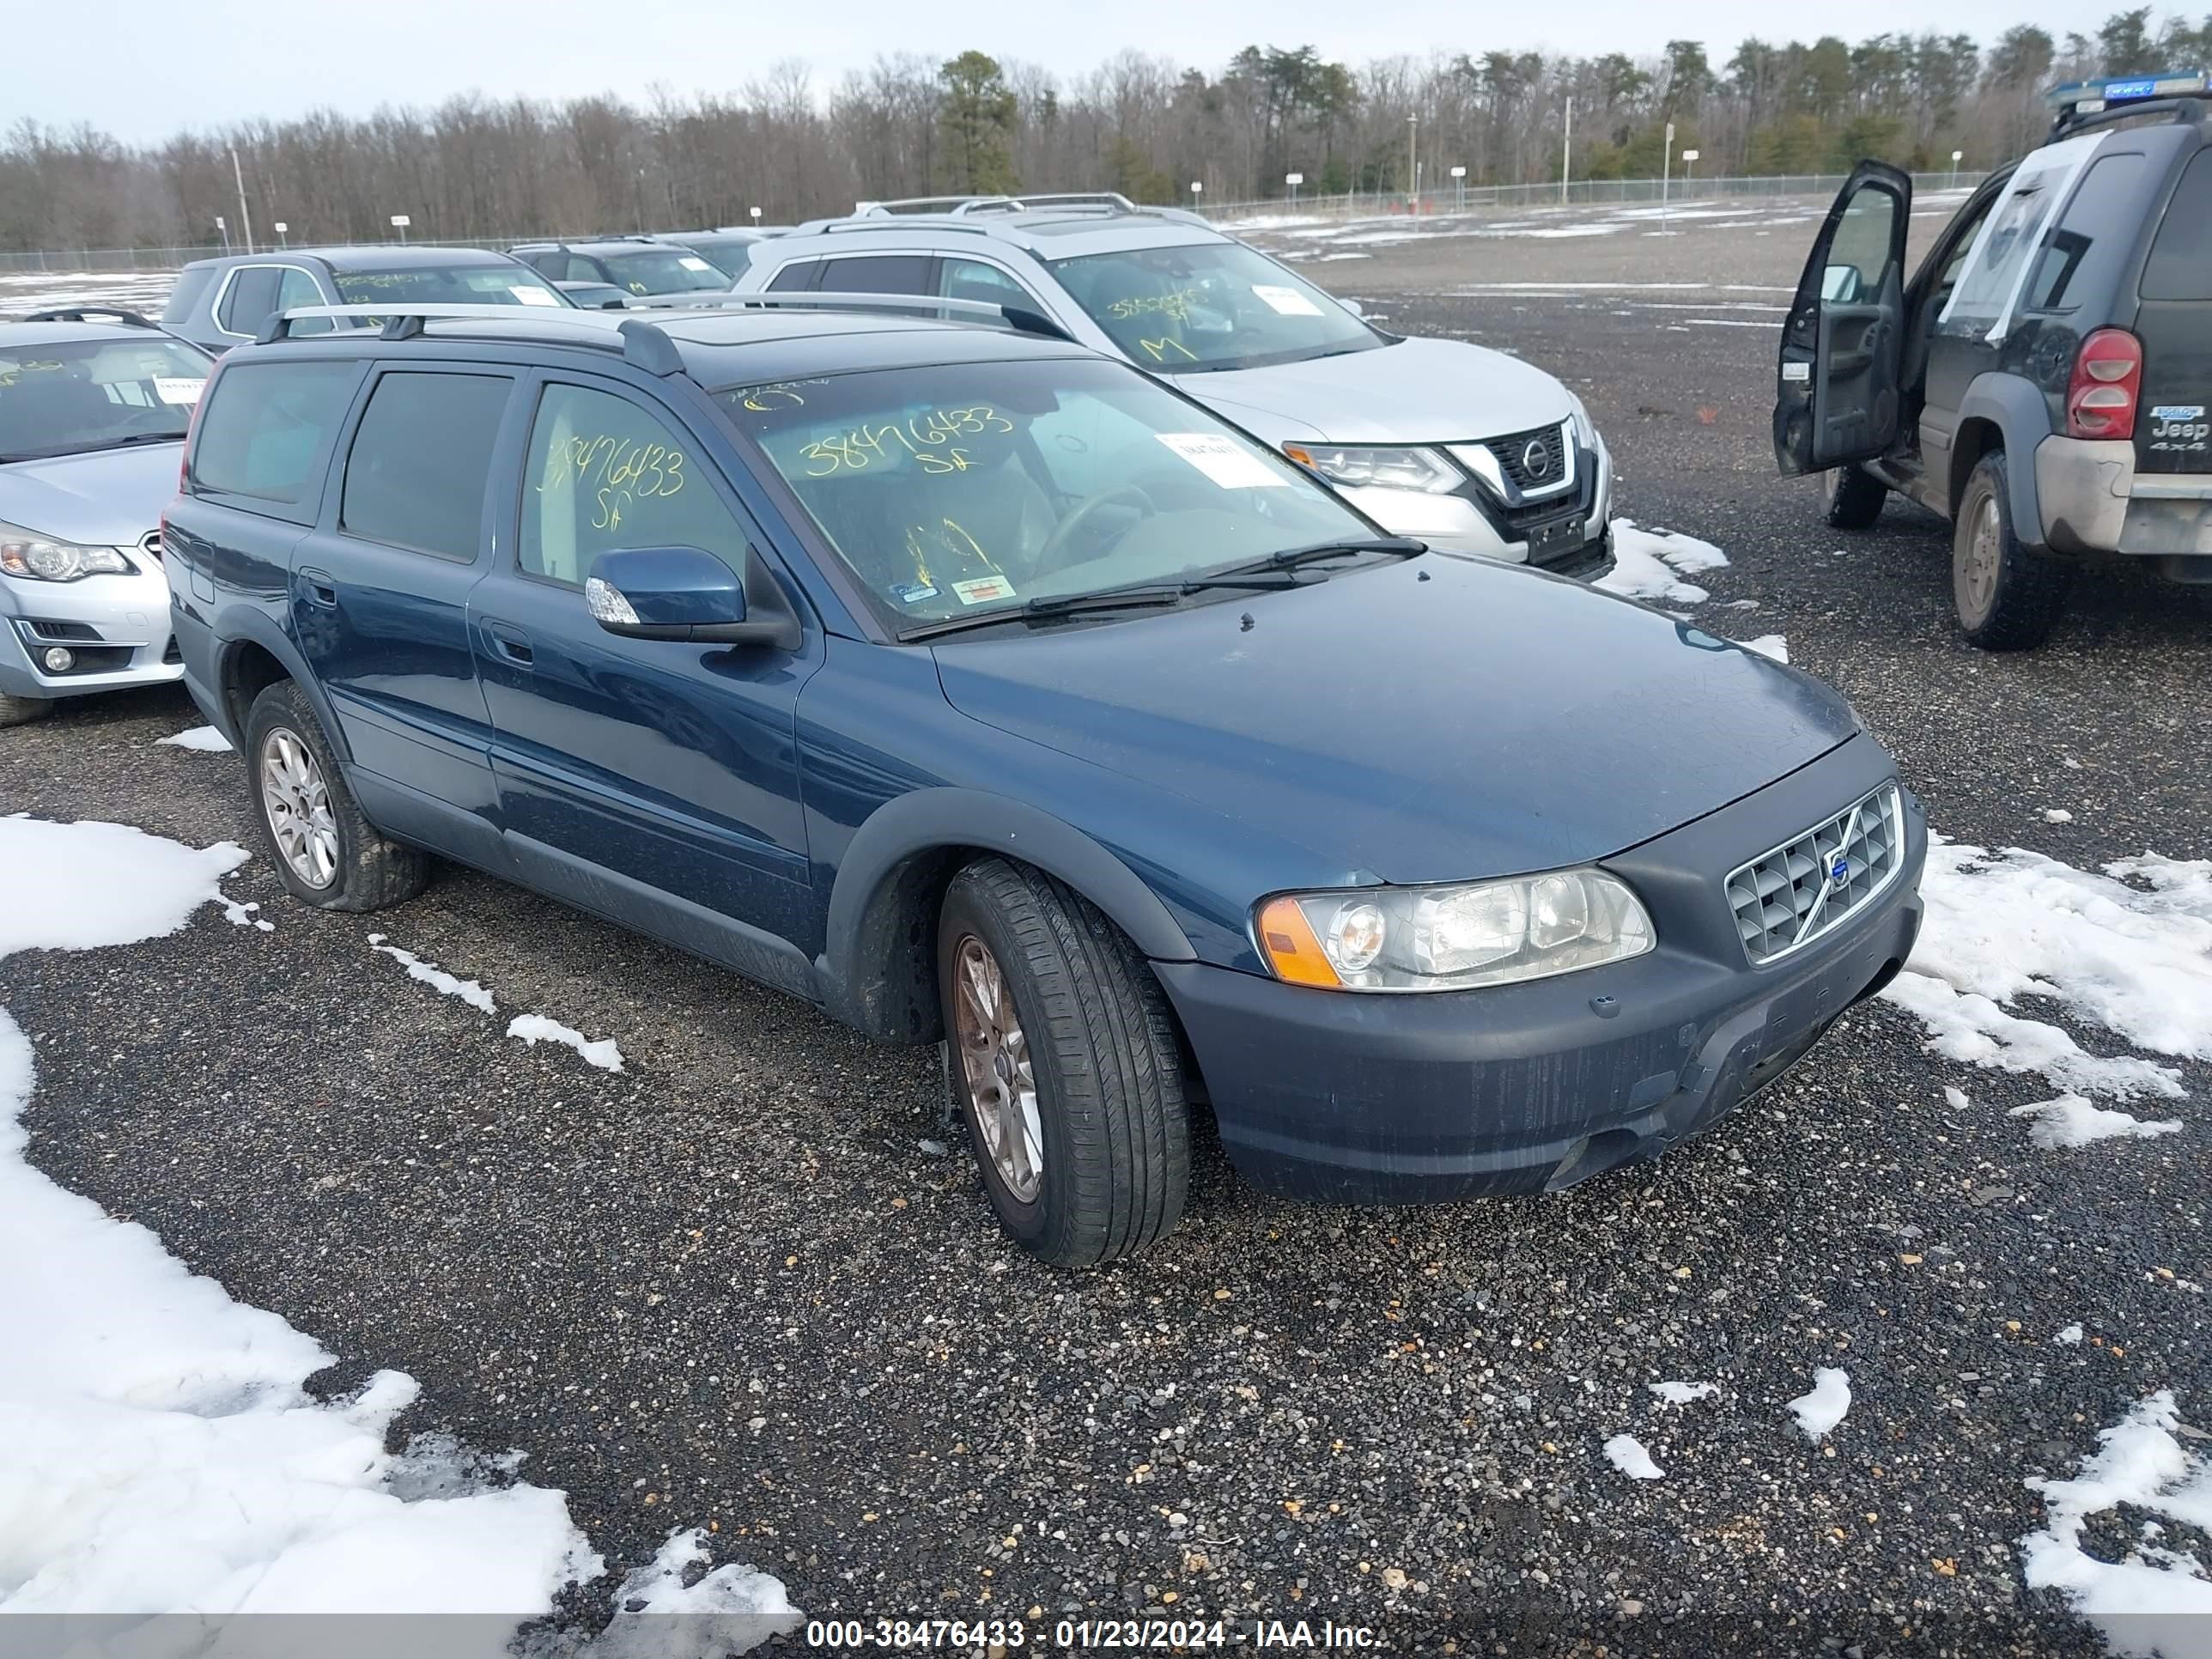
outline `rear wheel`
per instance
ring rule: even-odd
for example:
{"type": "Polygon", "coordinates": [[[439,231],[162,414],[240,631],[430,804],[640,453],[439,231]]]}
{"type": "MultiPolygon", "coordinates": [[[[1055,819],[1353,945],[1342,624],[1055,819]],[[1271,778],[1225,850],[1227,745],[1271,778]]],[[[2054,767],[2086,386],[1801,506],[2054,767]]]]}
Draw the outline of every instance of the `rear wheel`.
{"type": "Polygon", "coordinates": [[[991,858],[966,867],[953,880],[941,909],[938,961],[951,1090],[981,1166],[986,1195],[1006,1232],[1043,1261],[1064,1267],[1091,1267],[1139,1250],[1174,1227],[1186,1201],[1190,1164],[1180,1046],[1164,996],[1137,950],[1103,915],[1065,885],[1028,867],[991,858]]]}
{"type": "Polygon", "coordinates": [[[1827,522],[1835,528],[1859,531],[1871,526],[1878,519],[1888,493],[1886,486],[1853,465],[1831,469],[1822,477],[1827,522]]]}
{"type": "Polygon", "coordinates": [[[51,714],[54,705],[50,700],[24,698],[0,693],[0,727],[27,724],[51,714]]]}
{"type": "Polygon", "coordinates": [[[2064,608],[2076,572],[2074,564],[2023,545],[2017,536],[2011,515],[2008,461],[2003,451],[1992,451],[1978,463],[1960,498],[1954,524],[1953,564],[1954,605],[1960,626],[1971,643],[1994,651],[2028,648],[2044,642],[2064,608]]]}
{"type": "Polygon", "coordinates": [[[307,697],[295,682],[282,679],[258,695],[246,718],[246,750],[249,782],[258,818],[281,880],[295,898],[317,908],[354,912],[371,911],[403,902],[420,892],[427,879],[428,860],[422,852],[385,838],[367,821],[347,787],[330,744],[307,697]]]}

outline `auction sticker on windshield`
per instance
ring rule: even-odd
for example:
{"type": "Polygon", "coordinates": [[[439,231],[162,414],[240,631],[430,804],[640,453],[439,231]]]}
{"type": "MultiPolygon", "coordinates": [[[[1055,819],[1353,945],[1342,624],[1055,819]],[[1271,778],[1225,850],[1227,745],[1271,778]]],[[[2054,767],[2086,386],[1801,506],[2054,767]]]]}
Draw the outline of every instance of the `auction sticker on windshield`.
{"type": "Polygon", "coordinates": [[[1323,314],[1320,307],[1304,295],[1287,287],[1267,285],[1254,285],[1251,290],[1255,296],[1280,315],[1320,316],[1323,314]]]}
{"type": "Polygon", "coordinates": [[[1269,467],[1264,461],[1224,436],[1193,433],[1156,433],[1158,441],[1224,489],[1267,487],[1289,487],[1293,480],[1269,467]]]}
{"type": "Polygon", "coordinates": [[[197,403],[201,395],[204,384],[204,380],[196,378],[157,376],[151,380],[156,395],[162,403],[175,405],[190,405],[197,403]]]}
{"type": "Polygon", "coordinates": [[[551,293],[545,289],[527,285],[510,285],[509,291],[517,301],[525,305],[545,307],[556,307],[559,302],[551,293]]]}
{"type": "Polygon", "coordinates": [[[1013,599],[1016,590],[1002,574],[955,582],[951,591],[967,606],[1013,599]]]}

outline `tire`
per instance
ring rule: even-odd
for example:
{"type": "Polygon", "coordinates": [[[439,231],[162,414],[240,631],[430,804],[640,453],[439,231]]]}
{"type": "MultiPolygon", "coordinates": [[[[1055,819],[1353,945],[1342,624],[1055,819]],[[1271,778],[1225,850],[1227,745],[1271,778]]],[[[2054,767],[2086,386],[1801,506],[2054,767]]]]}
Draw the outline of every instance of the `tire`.
{"type": "Polygon", "coordinates": [[[1855,531],[1870,528],[1878,519],[1889,493],[1886,486],[1856,466],[1848,465],[1830,470],[1824,475],[1823,484],[1827,523],[1836,528],[1855,531]]]}
{"type": "Polygon", "coordinates": [[[1953,579],[1954,605],[1960,627],[1971,644],[1993,652],[2030,648],[2045,641],[2064,608],[2076,573],[2072,562],[2029,549],[2019,541],[2011,516],[2008,461],[2002,451],[1992,451],[1979,460],[1962,493],[1954,525],[1953,579]]]}
{"type": "Polygon", "coordinates": [[[55,704],[50,700],[19,697],[0,693],[0,728],[27,724],[46,717],[52,712],[55,704]]]}
{"type": "Polygon", "coordinates": [[[382,836],[362,815],[344,780],[330,743],[305,694],[289,679],[267,686],[254,700],[246,720],[245,754],[249,790],[264,840],[281,880],[295,898],[315,908],[349,912],[370,912],[404,902],[421,892],[428,875],[426,854],[382,836]]]}
{"type": "Polygon", "coordinates": [[[986,1195],[1006,1233],[1043,1261],[1062,1267],[1089,1267],[1142,1250],[1174,1227],[1188,1198],[1190,1158],[1185,1085],[1176,1030],[1164,995],[1137,950],[1101,912],[1062,884],[1029,867],[992,858],[968,866],[952,879],[939,914],[938,963],[951,1094],[976,1156],[986,1195]],[[1033,1118],[1003,1086],[1028,1077],[1033,1118]],[[1006,1106],[993,1111],[988,1097],[995,1091],[1006,1106]]]}

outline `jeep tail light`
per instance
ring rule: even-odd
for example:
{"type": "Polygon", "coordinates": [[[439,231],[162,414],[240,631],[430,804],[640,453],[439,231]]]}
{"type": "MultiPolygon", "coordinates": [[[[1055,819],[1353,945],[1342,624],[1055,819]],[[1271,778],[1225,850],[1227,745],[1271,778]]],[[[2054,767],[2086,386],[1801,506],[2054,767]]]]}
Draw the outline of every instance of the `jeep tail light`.
{"type": "Polygon", "coordinates": [[[2082,343],[2075,362],[2066,401],[2067,432],[2075,438],[2110,440],[2132,437],[2136,423],[2142,365],[2142,344],[2131,333],[2118,328],[2101,328],[2091,332],[2082,343]]]}

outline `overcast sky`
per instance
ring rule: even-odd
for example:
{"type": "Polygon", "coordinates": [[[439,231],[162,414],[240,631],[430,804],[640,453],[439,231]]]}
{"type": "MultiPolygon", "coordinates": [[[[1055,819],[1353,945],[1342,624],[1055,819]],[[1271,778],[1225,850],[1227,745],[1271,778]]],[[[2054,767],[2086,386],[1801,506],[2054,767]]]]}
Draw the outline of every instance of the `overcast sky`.
{"type": "Polygon", "coordinates": [[[1212,70],[1244,44],[1313,45],[1326,56],[1354,61],[1389,53],[1536,48],[1573,54],[1655,53],[1674,34],[1703,39],[1717,66],[1747,33],[1774,40],[1832,30],[1848,37],[1938,27],[1989,40],[2015,22],[2087,32],[2122,0],[2069,8],[2021,7],[2017,0],[1951,0],[1936,14],[1910,0],[1863,0],[1846,11],[1807,14],[1764,0],[1709,0],[1675,8],[1636,0],[1585,0],[1573,6],[1468,5],[1462,0],[1400,0],[1377,8],[1316,0],[1197,5],[1188,0],[1121,0],[1102,10],[1075,0],[968,0],[952,6],[890,0],[744,0],[720,5],[683,0],[374,0],[362,5],[276,7],[257,0],[130,0],[91,6],[22,3],[6,33],[6,113],[65,126],[87,120],[131,142],[157,138],[181,127],[327,106],[362,113],[383,102],[433,103],[460,91],[557,97],[610,89],[635,99],[658,81],[679,92],[734,90],[780,58],[808,59],[820,90],[880,52],[912,50],[942,58],[969,46],[1074,76],[1127,46],[1212,70]]]}

